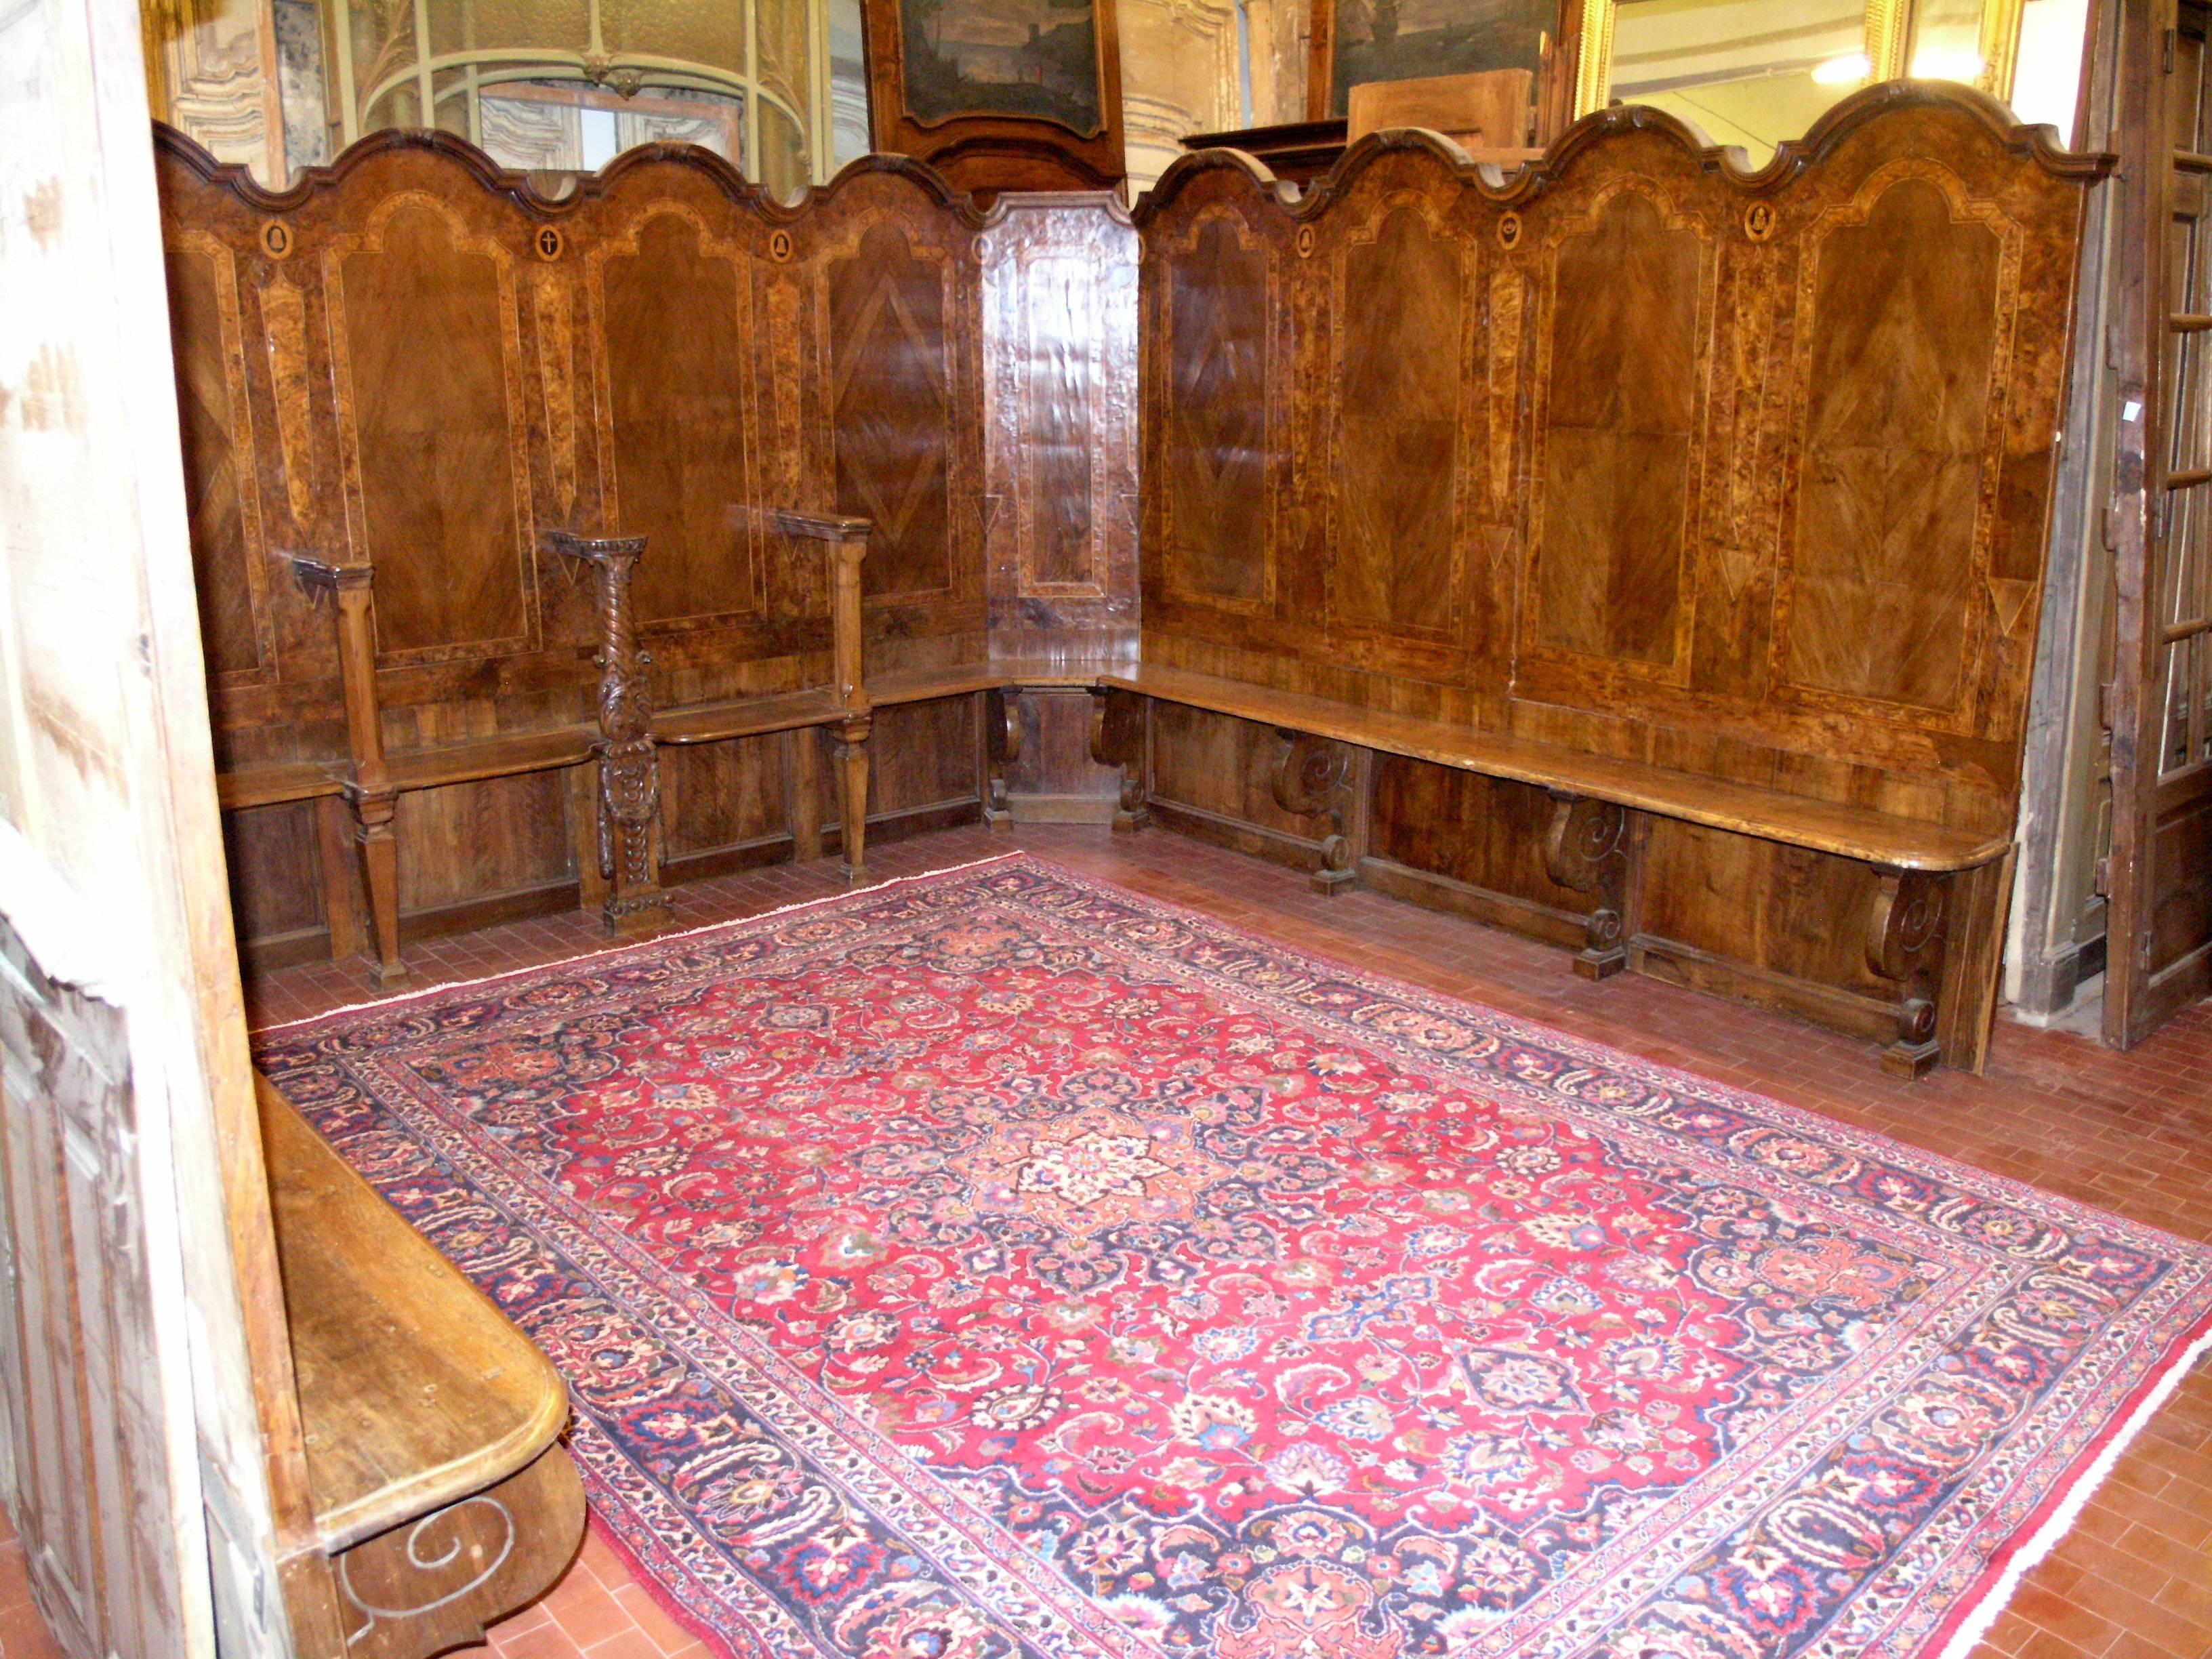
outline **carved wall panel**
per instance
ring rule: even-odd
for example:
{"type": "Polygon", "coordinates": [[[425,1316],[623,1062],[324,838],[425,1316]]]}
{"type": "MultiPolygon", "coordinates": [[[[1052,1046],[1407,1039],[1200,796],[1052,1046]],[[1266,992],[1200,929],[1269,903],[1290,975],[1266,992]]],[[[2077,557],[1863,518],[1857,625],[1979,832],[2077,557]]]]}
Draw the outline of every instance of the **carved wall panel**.
{"type": "Polygon", "coordinates": [[[251,431],[234,260],[212,239],[198,238],[173,252],[167,262],[170,306],[192,349],[175,357],[180,428],[204,643],[210,672],[233,679],[258,676],[268,654],[255,599],[266,559],[259,500],[252,478],[252,446],[234,441],[234,431],[251,431]]]}
{"type": "MultiPolygon", "coordinates": [[[[380,736],[395,771],[420,770],[457,745],[490,745],[532,771],[399,794],[401,933],[412,938],[497,904],[549,907],[577,890],[576,846],[592,827],[570,778],[530,757],[597,727],[594,590],[537,546],[544,530],[647,537],[636,580],[655,703],[664,708],[822,686],[830,672],[828,555],[773,530],[768,511],[829,512],[872,488],[883,534],[870,553],[872,672],[980,658],[985,648],[979,236],[987,221],[913,163],[875,159],[793,206],[772,203],[716,158],[692,149],[639,149],[556,203],[448,137],[395,131],[374,137],[279,196],[166,131],[157,143],[203,587],[210,600],[210,696],[228,799],[269,803],[233,814],[240,917],[276,956],[313,951],[353,851],[322,826],[328,771],[349,752],[334,614],[293,579],[290,555],[374,569],[380,736]]],[[[726,743],[684,760],[676,787],[695,804],[751,788],[759,759],[726,743]]],[[[684,818],[679,856],[716,854],[702,836],[758,839],[755,823],[698,807],[684,818]]],[[[1122,542],[1105,568],[1121,571],[1126,626],[1134,550],[1122,542]]],[[[886,754],[878,800],[909,787],[886,754]]],[[[974,784],[971,729],[954,758],[974,784]]],[[[916,783],[936,809],[948,798],[935,778],[916,783]]]]}
{"type": "Polygon", "coordinates": [[[1138,240],[1126,214],[1113,196],[1004,195],[981,240],[986,449],[983,508],[993,654],[1003,657],[1134,656],[1138,595],[1136,413],[1138,240]]]}
{"type": "Polygon", "coordinates": [[[520,349],[513,256],[496,242],[471,237],[460,217],[429,194],[410,191],[391,197],[357,233],[333,237],[323,258],[330,303],[350,556],[386,573],[379,603],[380,654],[395,661],[469,650],[499,653],[521,647],[532,631],[526,586],[534,537],[528,501],[528,450],[510,441],[520,422],[520,349]]]}
{"type": "Polygon", "coordinates": [[[1172,252],[1160,263],[1151,346],[1156,386],[1150,405],[1158,421],[1154,477],[1161,481],[1153,544],[1165,592],[1254,611],[1272,608],[1274,598],[1275,424],[1284,414],[1269,327],[1279,307],[1270,250],[1234,210],[1216,210],[1167,233],[1172,252]]]}
{"type": "Polygon", "coordinates": [[[1540,532],[1529,552],[1534,612],[1530,646],[1663,670],[1680,669],[1686,657],[1688,536],[1696,503],[1692,471],[1709,264],[1698,230],[1633,182],[1607,194],[1587,216],[1562,226],[1544,276],[1547,314],[1539,347],[1540,532]]]}
{"type": "Polygon", "coordinates": [[[1335,489],[1329,526],[1329,619],[1334,627],[1453,635],[1460,621],[1457,502],[1462,345],[1469,250],[1439,226],[1418,198],[1389,200],[1370,227],[1352,231],[1340,253],[1331,313],[1335,334],[1330,380],[1334,395],[1333,444],[1335,489]]]}
{"type": "MultiPolygon", "coordinates": [[[[1426,138],[1376,134],[1297,198],[1218,151],[1179,161],[1135,214],[1146,246],[1146,661],[1994,836],[2012,824],[2083,191],[2101,163],[2057,155],[1973,96],[1900,83],[1846,104],[1753,182],[1658,112],[1623,107],[1589,118],[1511,181],[1493,185],[1426,138]],[[1246,467],[1236,505],[1211,516],[1221,454],[1246,467]],[[1261,394],[1224,399],[1220,360],[1246,363],[1261,394]],[[1280,536],[1256,501],[1262,478],[1287,492],[1280,536]],[[1259,545],[1273,548],[1267,604],[1248,576],[1259,545]],[[1242,349],[1226,359],[1199,324],[1220,319],[1242,349]]],[[[1652,972],[1791,990],[1841,1020],[1898,1026],[1899,983],[1869,967],[1865,922],[1882,895],[1875,866],[1655,818],[1621,838],[1629,951],[1652,972]]],[[[1581,928],[1591,893],[1563,886],[1540,855],[1559,805],[1532,790],[1378,757],[1364,866],[1378,884],[1551,937],[1581,928]]],[[[1157,775],[1225,802],[1253,794],[1260,757],[1226,757],[1175,723],[1155,726],[1157,775]]],[[[1219,808],[1255,838],[1279,831],[1265,811],[1219,808]]]]}
{"type": "Polygon", "coordinates": [[[954,411],[948,313],[953,303],[947,262],[917,253],[897,223],[881,222],[868,225],[849,252],[830,260],[825,277],[838,512],[873,519],[878,530],[863,571],[864,591],[871,596],[933,597],[948,592],[952,581],[951,426],[954,411]]]}
{"type": "Polygon", "coordinates": [[[638,566],[635,589],[641,620],[648,623],[696,617],[734,617],[757,613],[763,604],[760,557],[764,532],[732,507],[758,497],[745,320],[750,311],[747,264],[736,244],[717,240],[695,216],[665,210],[641,221],[633,240],[595,251],[593,293],[605,350],[601,441],[610,516],[622,534],[647,536],[649,556],[638,566]]]}
{"type": "Polygon", "coordinates": [[[1882,170],[1855,199],[1828,210],[1814,232],[1800,292],[1809,290],[1803,377],[1806,393],[1796,535],[1785,557],[1777,673],[1790,685],[1929,713],[1962,730],[1976,711],[1963,706],[1990,570],[1982,485],[2001,461],[1991,447],[2002,439],[1990,403],[1992,368],[2008,352],[2018,263],[2005,245],[2016,238],[1993,205],[1954,201],[1960,182],[1937,164],[1909,161],[1882,170]]]}

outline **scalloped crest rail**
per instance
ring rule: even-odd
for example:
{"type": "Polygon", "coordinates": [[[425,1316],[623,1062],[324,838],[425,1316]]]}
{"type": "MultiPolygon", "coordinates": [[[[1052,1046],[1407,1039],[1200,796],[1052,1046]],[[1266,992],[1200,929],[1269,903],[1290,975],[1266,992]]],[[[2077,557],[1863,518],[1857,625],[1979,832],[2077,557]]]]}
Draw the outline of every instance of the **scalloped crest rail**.
{"type": "Polygon", "coordinates": [[[918,164],[875,158],[785,207],[700,151],[638,150],[555,203],[447,137],[382,134],[276,197],[165,133],[161,157],[198,562],[242,930],[268,961],[381,943],[553,903],[597,902],[592,592],[541,552],[541,532],[647,538],[634,592],[661,770],[652,881],[823,849],[857,754],[878,834],[974,815],[1156,821],[1557,941],[1593,976],[1634,967],[1885,1039],[1891,1066],[1979,1066],[1997,973],[2084,191],[2108,161],[2064,155],[1972,93],[1907,84],[1860,94],[1752,176],[1650,110],[1592,116],[1508,184],[1428,135],[1370,137],[1301,198],[1231,151],[1183,157],[1129,219],[1103,197],[1004,198],[987,216],[918,164]],[[335,627],[289,580],[290,553],[375,570],[369,702],[392,769],[391,902],[362,908],[345,799],[362,801],[335,627]],[[856,688],[832,665],[824,565],[777,527],[779,510],[868,519],[856,688]]]}

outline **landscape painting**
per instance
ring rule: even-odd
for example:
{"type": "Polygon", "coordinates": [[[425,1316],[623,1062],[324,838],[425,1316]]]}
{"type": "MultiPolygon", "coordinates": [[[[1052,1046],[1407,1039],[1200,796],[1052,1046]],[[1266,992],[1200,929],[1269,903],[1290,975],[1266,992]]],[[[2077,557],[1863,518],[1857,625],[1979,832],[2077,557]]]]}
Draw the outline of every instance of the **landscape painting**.
{"type": "Polygon", "coordinates": [[[1103,131],[1097,56],[1097,30],[1093,0],[904,0],[902,16],[903,73],[908,114],[927,126],[963,114],[1022,116],[1049,119],[1085,137],[1103,131]]]}
{"type": "Polygon", "coordinates": [[[1359,84],[1508,69],[1540,70],[1544,37],[1557,27],[1558,0],[1337,0],[1332,113],[1346,115],[1351,87],[1359,84]]]}

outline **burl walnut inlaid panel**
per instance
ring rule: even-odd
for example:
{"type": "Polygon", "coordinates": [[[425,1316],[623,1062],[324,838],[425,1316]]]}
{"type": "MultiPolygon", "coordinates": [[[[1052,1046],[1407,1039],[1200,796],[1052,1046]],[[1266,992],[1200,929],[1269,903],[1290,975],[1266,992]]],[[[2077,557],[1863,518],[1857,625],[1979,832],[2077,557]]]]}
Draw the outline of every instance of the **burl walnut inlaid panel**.
{"type": "MultiPolygon", "coordinates": [[[[2057,152],[1976,94],[1900,82],[1850,100],[1758,176],[1740,175],[1670,117],[1631,107],[1592,116],[1511,181],[1490,181],[1431,136],[1395,131],[1368,138],[1302,196],[1287,196],[1251,159],[1213,150],[1181,158],[1136,212],[1145,246],[1146,660],[1997,836],[2013,823],[2084,190],[2102,163],[2057,152]]],[[[1638,928],[1855,997],[1875,990],[1861,948],[1876,875],[1869,865],[1655,819],[1637,847],[1638,928]]],[[[1368,844],[1374,854],[1514,902],[1537,932],[1577,908],[1534,852],[1549,808],[1537,790],[1455,781],[1425,764],[1383,761],[1376,773],[1368,844]]],[[[1214,811],[1241,792],[1156,753],[1156,774],[1214,811]]]]}
{"type": "Polygon", "coordinates": [[[1755,180],[1735,175],[1685,128],[1655,111],[1625,108],[1589,119],[1510,185],[1492,185],[1426,135],[1378,134],[1299,199],[1286,200],[1248,158],[1207,151],[1181,158],[1137,214],[1146,247],[1147,659],[1732,775],[1944,822],[2006,823],[2014,790],[2081,200],[2081,170],[1970,96],[1905,88],[1854,100],[1755,180]]]}

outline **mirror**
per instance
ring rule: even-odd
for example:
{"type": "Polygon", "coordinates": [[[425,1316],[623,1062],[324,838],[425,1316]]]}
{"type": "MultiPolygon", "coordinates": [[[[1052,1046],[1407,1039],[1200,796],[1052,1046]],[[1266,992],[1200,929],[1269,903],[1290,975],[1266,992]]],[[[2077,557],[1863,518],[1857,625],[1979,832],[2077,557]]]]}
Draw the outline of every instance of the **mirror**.
{"type": "Polygon", "coordinates": [[[2089,0],[1584,0],[1576,102],[1577,116],[1619,101],[1654,105],[1691,122],[1716,143],[1742,147],[1753,166],[1765,163],[1780,142],[1803,134],[1825,110],[1872,80],[1905,76],[1964,82],[2008,100],[2022,120],[2050,123],[2070,139],[2089,0]]]}

